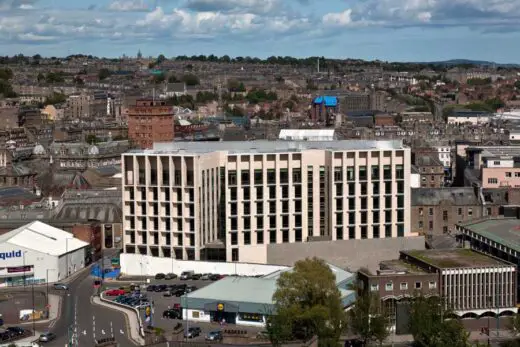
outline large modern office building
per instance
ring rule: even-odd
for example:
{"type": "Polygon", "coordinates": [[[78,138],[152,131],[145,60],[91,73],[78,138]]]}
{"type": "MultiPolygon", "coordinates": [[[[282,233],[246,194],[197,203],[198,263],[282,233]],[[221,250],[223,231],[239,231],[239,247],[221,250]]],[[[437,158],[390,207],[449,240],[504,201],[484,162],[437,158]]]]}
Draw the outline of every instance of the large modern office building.
{"type": "Polygon", "coordinates": [[[410,175],[410,150],[399,141],[357,141],[296,141],[200,142],[154,143],[154,149],[129,152],[123,155],[124,252],[187,260],[215,260],[218,255],[220,260],[245,262],[266,263],[266,245],[276,243],[302,243],[317,239],[340,240],[405,237],[410,235],[410,187],[407,179],[410,175]]]}

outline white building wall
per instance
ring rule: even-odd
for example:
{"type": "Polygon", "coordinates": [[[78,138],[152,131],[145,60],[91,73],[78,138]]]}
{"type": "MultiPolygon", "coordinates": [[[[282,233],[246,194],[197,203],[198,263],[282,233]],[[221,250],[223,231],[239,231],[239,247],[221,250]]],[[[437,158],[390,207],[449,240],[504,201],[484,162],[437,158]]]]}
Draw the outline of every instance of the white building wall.
{"type": "Polygon", "coordinates": [[[421,186],[421,175],[416,173],[412,173],[410,176],[410,188],[420,188],[421,186]]]}
{"type": "Polygon", "coordinates": [[[210,262],[198,261],[183,261],[167,258],[162,258],[133,254],[126,254],[124,253],[120,255],[121,273],[132,276],[142,276],[140,275],[152,276],[158,273],[166,273],[171,272],[179,275],[184,271],[195,271],[195,273],[212,273],[228,275],[234,274],[250,276],[259,275],[264,275],[288,268],[287,266],[241,263],[210,262]]]}
{"type": "MultiPolygon", "coordinates": [[[[29,266],[33,266],[33,271],[25,272],[26,279],[34,277],[35,280],[46,280],[47,269],[57,269],[57,257],[38,252],[22,247],[16,245],[12,245],[8,243],[2,243],[0,246],[0,268],[4,268],[0,272],[0,276],[5,278],[10,277],[23,277],[23,272],[13,273],[8,273],[7,267],[18,267],[29,266]],[[20,251],[20,256],[2,259],[2,254],[12,252],[16,252],[20,251]]],[[[49,271],[49,282],[52,279],[56,280],[56,275],[49,271]]]]}
{"type": "Polygon", "coordinates": [[[69,270],[69,275],[71,275],[85,267],[85,256],[86,248],[81,248],[74,251],[70,252],[65,255],[60,256],[58,259],[58,273],[59,275],[58,280],[64,279],[64,278],[68,277],[67,272],[67,265],[69,270]]]}

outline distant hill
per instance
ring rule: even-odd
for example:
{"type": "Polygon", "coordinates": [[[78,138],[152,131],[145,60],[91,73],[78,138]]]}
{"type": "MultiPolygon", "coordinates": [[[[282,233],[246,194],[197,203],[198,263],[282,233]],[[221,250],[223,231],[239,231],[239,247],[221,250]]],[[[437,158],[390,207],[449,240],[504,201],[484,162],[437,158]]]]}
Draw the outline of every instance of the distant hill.
{"type": "Polygon", "coordinates": [[[427,62],[420,63],[423,64],[442,65],[446,66],[467,65],[487,66],[491,66],[495,65],[497,67],[520,67],[520,64],[503,64],[490,61],[484,61],[464,59],[453,59],[445,61],[427,62]]]}

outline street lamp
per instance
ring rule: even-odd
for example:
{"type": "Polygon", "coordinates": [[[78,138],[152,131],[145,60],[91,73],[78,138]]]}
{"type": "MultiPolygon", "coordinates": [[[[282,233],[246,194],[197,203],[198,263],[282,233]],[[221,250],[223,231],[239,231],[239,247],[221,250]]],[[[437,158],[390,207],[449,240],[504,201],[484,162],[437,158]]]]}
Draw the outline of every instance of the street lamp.
{"type": "Polygon", "coordinates": [[[34,279],[32,282],[32,324],[33,336],[35,336],[35,300],[34,283],[34,279]]]}

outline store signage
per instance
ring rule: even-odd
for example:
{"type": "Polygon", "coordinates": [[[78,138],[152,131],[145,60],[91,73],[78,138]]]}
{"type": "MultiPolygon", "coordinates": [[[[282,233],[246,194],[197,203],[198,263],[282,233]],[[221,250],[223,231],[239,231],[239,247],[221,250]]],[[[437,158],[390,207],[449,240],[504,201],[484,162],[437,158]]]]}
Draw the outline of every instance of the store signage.
{"type": "Polygon", "coordinates": [[[22,257],[22,251],[20,250],[16,251],[6,252],[0,252],[0,258],[1,260],[5,260],[8,258],[17,258],[22,257]]]}
{"type": "Polygon", "coordinates": [[[217,305],[217,311],[223,311],[224,309],[224,304],[220,303],[217,305]]]}
{"type": "Polygon", "coordinates": [[[15,273],[26,272],[30,272],[32,271],[32,267],[30,266],[27,266],[23,267],[8,267],[7,270],[8,273],[15,273]]]}

